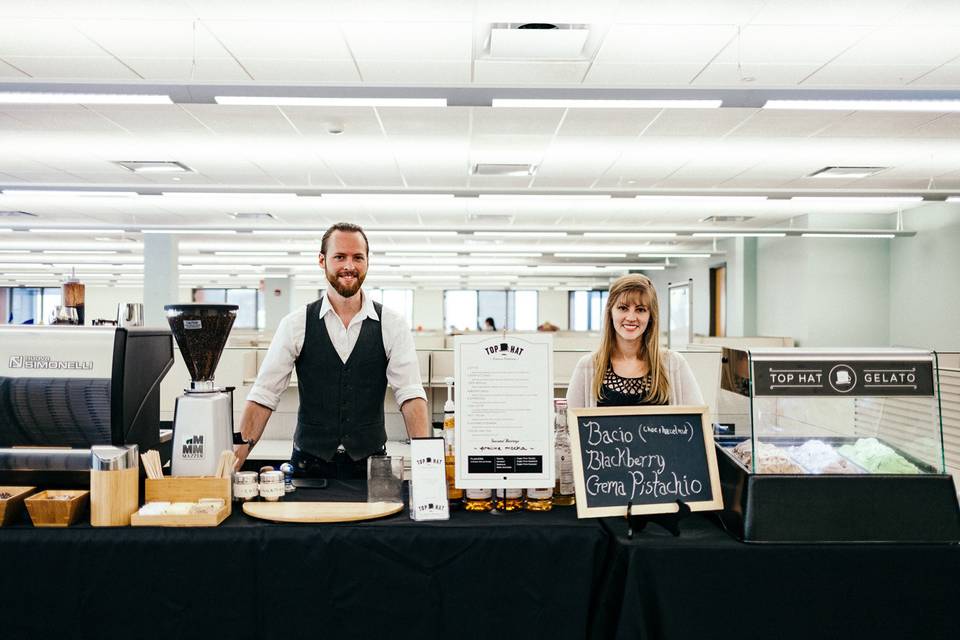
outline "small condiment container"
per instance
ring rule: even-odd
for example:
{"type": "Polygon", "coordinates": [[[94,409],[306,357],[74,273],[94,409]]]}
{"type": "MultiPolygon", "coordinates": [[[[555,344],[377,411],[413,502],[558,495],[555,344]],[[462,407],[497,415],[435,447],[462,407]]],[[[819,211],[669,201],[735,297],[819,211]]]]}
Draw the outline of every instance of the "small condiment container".
{"type": "Polygon", "coordinates": [[[258,485],[259,475],[256,471],[240,471],[233,474],[233,500],[239,502],[245,502],[257,499],[259,491],[258,485]]]}
{"type": "Polygon", "coordinates": [[[283,497],[285,493],[284,473],[280,471],[266,471],[260,474],[259,492],[261,497],[268,501],[276,501],[283,497]]]}

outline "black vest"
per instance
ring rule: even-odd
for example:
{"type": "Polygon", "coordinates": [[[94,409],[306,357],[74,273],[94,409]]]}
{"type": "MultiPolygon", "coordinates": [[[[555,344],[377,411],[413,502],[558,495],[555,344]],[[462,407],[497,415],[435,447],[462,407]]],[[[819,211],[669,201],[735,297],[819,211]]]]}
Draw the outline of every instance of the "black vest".
{"type": "MultiPolygon", "coordinates": [[[[342,362],[329,337],[324,320],[319,317],[322,299],[307,305],[304,342],[296,364],[300,405],[294,443],[298,449],[327,461],[331,460],[341,443],[352,460],[357,460],[381,450],[387,440],[384,423],[384,397],[387,385],[386,373],[387,359],[383,343],[381,322],[368,318],[363,320],[357,342],[346,363],[342,362]]],[[[376,313],[382,319],[382,305],[373,302],[376,313]]]]}

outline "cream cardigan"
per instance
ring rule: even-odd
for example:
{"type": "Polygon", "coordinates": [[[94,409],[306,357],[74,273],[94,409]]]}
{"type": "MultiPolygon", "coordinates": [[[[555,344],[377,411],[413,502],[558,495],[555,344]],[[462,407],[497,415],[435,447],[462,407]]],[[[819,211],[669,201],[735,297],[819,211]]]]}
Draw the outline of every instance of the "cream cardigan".
{"type": "MultiPolygon", "coordinates": [[[[670,386],[669,405],[703,405],[704,401],[698,385],[687,362],[679,353],[664,349],[661,352],[670,386]]],[[[581,358],[575,368],[570,381],[566,396],[569,408],[597,407],[597,403],[593,393],[593,373],[595,352],[581,358]]]]}

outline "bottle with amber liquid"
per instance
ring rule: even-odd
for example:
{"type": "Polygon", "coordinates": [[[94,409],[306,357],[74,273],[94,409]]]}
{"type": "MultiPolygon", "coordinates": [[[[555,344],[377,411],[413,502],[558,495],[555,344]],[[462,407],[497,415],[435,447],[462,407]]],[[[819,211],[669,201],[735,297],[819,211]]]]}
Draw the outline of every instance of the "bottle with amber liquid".
{"type": "Polygon", "coordinates": [[[492,493],[492,489],[468,489],[465,491],[464,506],[465,511],[480,512],[489,512],[493,509],[492,493]]]}
{"type": "Polygon", "coordinates": [[[553,506],[553,499],[554,487],[546,488],[531,488],[526,490],[526,496],[524,508],[529,511],[550,511],[553,506]]]}
{"type": "Polygon", "coordinates": [[[496,489],[495,508],[504,511],[516,511],[523,507],[523,489],[496,489]]]}
{"type": "Polygon", "coordinates": [[[444,380],[447,385],[447,399],[444,406],[443,432],[445,447],[445,472],[448,502],[451,508],[459,508],[463,503],[464,491],[455,487],[455,406],[452,395],[452,386],[455,380],[450,376],[444,380]]]}
{"type": "Polygon", "coordinates": [[[571,444],[567,419],[567,403],[565,399],[555,399],[555,449],[556,481],[553,493],[553,504],[565,506],[574,505],[576,501],[571,444]]]}

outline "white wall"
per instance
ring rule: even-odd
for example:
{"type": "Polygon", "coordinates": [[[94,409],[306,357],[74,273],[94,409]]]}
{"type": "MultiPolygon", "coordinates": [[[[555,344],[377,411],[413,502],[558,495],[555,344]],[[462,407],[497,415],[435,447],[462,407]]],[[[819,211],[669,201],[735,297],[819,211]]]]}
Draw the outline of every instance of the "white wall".
{"type": "Polygon", "coordinates": [[[543,291],[538,291],[538,325],[548,321],[557,326],[560,330],[564,330],[568,329],[569,323],[569,291],[562,291],[547,290],[543,291]]]}
{"type": "Polygon", "coordinates": [[[443,308],[443,290],[432,290],[416,289],[414,293],[413,310],[413,329],[420,327],[425,331],[436,330],[443,330],[444,313],[443,308]]]}
{"type": "Polygon", "coordinates": [[[692,279],[693,325],[693,334],[704,335],[709,335],[709,268],[716,260],[710,262],[706,259],[682,259],[671,261],[678,266],[662,271],[652,271],[647,273],[657,290],[660,308],[660,325],[662,334],[667,333],[668,323],[669,283],[680,284],[692,279]]]}
{"type": "Polygon", "coordinates": [[[891,241],[889,326],[891,345],[951,350],[960,350],[960,204],[929,204],[904,213],[904,228],[917,231],[916,237],[891,241]]]}

